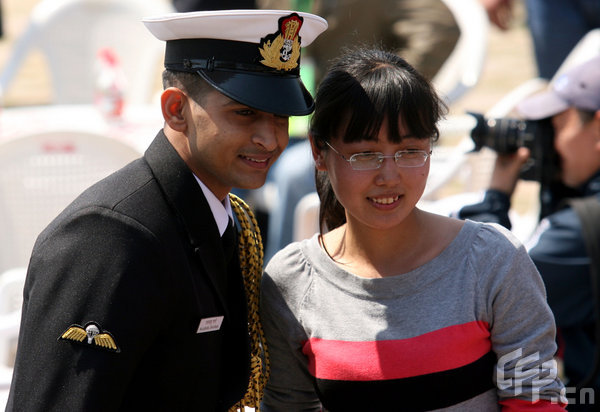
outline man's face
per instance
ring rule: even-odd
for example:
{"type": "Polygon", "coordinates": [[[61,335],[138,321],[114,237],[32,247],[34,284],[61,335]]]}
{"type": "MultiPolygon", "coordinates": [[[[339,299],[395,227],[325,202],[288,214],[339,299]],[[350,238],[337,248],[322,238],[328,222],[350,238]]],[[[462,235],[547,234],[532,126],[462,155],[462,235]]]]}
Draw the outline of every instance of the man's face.
{"type": "Polygon", "coordinates": [[[287,145],[289,140],[288,127],[288,116],[280,116],[254,109],[233,100],[215,90],[208,93],[199,104],[188,98],[191,113],[188,137],[190,147],[191,157],[188,162],[193,171],[220,200],[234,187],[248,189],[254,189],[263,185],[269,169],[287,145]]]}
{"type": "Polygon", "coordinates": [[[562,181],[568,186],[573,187],[577,187],[585,183],[600,167],[600,162],[597,149],[596,148],[599,140],[597,122],[593,121],[583,123],[576,109],[571,108],[559,114],[552,117],[552,122],[555,132],[554,146],[560,156],[562,173],[562,181]]]}

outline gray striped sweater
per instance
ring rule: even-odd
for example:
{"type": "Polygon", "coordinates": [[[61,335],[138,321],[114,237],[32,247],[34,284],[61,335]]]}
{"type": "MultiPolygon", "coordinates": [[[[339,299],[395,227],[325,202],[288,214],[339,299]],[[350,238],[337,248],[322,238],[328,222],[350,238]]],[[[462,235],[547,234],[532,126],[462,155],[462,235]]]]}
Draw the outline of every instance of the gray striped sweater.
{"type": "Polygon", "coordinates": [[[554,320],[545,300],[545,291],[539,275],[524,248],[512,234],[499,226],[466,221],[458,235],[439,256],[409,273],[378,279],[361,278],[338,267],[319,245],[317,236],[288,246],[273,257],[266,268],[262,283],[261,314],[271,360],[271,372],[261,411],[399,411],[426,410],[487,411],[545,405],[544,410],[563,410],[562,383],[556,377],[554,320]]]}

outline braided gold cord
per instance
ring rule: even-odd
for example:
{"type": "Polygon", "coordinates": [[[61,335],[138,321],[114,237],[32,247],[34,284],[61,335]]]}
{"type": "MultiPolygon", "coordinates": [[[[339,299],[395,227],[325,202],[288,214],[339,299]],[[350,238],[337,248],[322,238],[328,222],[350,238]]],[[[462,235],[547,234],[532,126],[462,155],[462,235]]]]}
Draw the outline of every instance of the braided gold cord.
{"type": "Polygon", "coordinates": [[[269,373],[269,359],[264,334],[259,316],[260,283],[263,269],[263,246],[260,231],[255,217],[249,206],[237,196],[230,194],[230,202],[241,226],[239,237],[239,249],[240,265],[247,299],[248,315],[248,328],[250,337],[251,361],[251,371],[248,388],[244,397],[236,404],[230,408],[229,412],[243,411],[245,406],[253,408],[258,412],[264,389],[269,373]]]}

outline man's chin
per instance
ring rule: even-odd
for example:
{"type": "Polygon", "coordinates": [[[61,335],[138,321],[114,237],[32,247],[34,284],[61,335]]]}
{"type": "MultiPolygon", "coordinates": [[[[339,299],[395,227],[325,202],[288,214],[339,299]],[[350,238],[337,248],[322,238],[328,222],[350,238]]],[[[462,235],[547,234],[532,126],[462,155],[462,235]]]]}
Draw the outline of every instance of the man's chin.
{"type": "Polygon", "coordinates": [[[253,190],[258,189],[264,186],[266,181],[266,175],[264,178],[260,179],[255,179],[249,180],[247,179],[235,186],[236,187],[240,189],[249,190],[253,190]]]}

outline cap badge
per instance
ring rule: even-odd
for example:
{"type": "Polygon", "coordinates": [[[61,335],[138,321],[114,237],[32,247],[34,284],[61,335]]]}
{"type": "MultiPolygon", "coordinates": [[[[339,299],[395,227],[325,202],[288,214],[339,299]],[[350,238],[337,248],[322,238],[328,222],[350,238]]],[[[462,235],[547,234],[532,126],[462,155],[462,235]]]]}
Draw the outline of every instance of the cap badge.
{"type": "Polygon", "coordinates": [[[279,70],[284,70],[288,71],[298,67],[298,62],[300,55],[300,38],[298,34],[303,23],[303,18],[296,13],[279,18],[279,30],[261,39],[259,50],[263,60],[259,61],[264,65],[279,70]]]}
{"type": "Polygon", "coordinates": [[[114,352],[120,352],[120,350],[117,346],[114,339],[110,333],[106,331],[102,331],[99,325],[94,322],[90,322],[84,327],[76,324],[72,325],[60,336],[59,340],[68,340],[85,345],[99,348],[100,349],[105,349],[114,352]]]}

